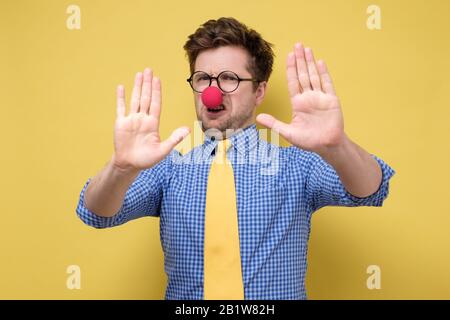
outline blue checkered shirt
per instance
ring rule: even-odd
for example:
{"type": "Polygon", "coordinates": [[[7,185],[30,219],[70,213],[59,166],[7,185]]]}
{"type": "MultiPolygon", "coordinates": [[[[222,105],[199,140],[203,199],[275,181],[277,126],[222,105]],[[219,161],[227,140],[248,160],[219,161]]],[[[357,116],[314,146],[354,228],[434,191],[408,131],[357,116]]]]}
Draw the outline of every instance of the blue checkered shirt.
{"type": "MultiPolygon", "coordinates": [[[[388,194],[390,178],[395,172],[379,158],[372,155],[381,166],[383,177],[378,191],[366,198],[358,198],[346,191],[334,169],[316,153],[308,152],[294,146],[280,147],[261,139],[255,123],[230,137],[232,145],[227,154],[232,164],[235,176],[241,259],[245,299],[306,299],[305,278],[307,267],[307,251],[312,213],[325,206],[381,206],[388,194]]],[[[122,206],[115,216],[107,218],[98,216],[87,209],[84,203],[84,194],[90,178],[82,188],[76,212],[83,222],[96,228],[106,228],[120,225],[134,219],[146,216],[160,217],[160,238],[164,254],[165,270],[168,278],[165,299],[203,299],[204,218],[208,175],[217,142],[205,134],[204,143],[184,155],[175,150],[152,168],[141,171],[128,190],[122,206]]]]}

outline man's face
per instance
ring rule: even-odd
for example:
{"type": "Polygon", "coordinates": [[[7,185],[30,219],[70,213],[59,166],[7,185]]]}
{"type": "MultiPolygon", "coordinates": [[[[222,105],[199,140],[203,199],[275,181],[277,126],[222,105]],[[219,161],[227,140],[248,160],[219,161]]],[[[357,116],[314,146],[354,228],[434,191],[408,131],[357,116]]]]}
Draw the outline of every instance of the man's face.
{"type": "MultiPolygon", "coordinates": [[[[210,112],[204,105],[201,99],[201,94],[194,91],[197,119],[202,122],[202,131],[214,128],[222,132],[224,136],[227,129],[231,129],[235,130],[246,127],[255,122],[255,112],[256,108],[262,101],[264,97],[266,86],[266,82],[259,83],[258,89],[254,90],[254,83],[250,81],[241,81],[238,88],[234,91],[230,93],[223,93],[223,104],[225,109],[218,113],[210,112]]],[[[201,52],[197,57],[195,64],[195,71],[203,71],[213,76],[217,76],[221,71],[232,71],[237,74],[240,78],[253,78],[247,68],[250,57],[248,53],[245,49],[234,46],[224,46],[219,48],[209,49],[201,52]]],[[[218,87],[217,82],[213,80],[211,86],[218,87]]]]}

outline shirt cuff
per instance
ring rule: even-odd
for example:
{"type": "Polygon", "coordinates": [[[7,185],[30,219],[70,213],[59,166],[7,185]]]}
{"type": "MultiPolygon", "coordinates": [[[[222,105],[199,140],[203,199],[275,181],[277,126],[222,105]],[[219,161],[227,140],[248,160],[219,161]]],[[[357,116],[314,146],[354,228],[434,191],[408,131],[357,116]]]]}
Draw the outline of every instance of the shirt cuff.
{"type": "Polygon", "coordinates": [[[345,197],[357,205],[362,206],[382,206],[383,202],[387,197],[389,193],[389,181],[395,173],[395,171],[381,159],[374,155],[371,156],[377,161],[380,166],[382,173],[382,180],[379,187],[377,191],[370,195],[366,197],[358,197],[353,195],[344,188],[345,192],[345,197]]]}
{"type": "Polygon", "coordinates": [[[111,227],[115,225],[115,216],[109,217],[104,217],[97,215],[86,207],[84,200],[84,194],[92,178],[89,178],[82,189],[76,211],[79,218],[86,224],[95,228],[106,228],[111,227]]]}

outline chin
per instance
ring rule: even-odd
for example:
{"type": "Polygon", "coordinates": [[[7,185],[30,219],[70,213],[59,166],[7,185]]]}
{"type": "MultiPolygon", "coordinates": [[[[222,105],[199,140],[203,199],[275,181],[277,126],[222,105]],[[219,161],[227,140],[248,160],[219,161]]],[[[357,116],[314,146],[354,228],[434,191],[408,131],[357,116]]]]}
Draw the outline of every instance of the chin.
{"type": "Polygon", "coordinates": [[[212,120],[208,120],[206,121],[202,121],[202,127],[203,131],[209,130],[210,129],[214,129],[223,132],[225,132],[226,129],[230,129],[228,128],[224,128],[225,125],[223,121],[212,120]]]}

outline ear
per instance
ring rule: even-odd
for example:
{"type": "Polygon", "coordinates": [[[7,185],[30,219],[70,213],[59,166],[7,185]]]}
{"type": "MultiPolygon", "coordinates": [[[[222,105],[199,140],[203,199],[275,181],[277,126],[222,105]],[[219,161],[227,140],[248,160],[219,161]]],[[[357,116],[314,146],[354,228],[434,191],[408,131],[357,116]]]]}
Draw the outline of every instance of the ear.
{"type": "Polygon", "coordinates": [[[264,82],[260,82],[256,90],[256,106],[259,106],[262,102],[265,96],[267,88],[267,81],[262,81],[264,82]]]}

